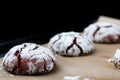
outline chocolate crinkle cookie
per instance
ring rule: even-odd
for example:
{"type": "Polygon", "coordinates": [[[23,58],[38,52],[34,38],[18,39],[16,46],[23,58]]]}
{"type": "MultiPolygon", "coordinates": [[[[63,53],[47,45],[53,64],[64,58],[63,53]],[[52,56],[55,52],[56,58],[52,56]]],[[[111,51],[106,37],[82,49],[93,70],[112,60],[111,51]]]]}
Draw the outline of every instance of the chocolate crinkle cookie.
{"type": "Polygon", "coordinates": [[[120,49],[117,49],[112,59],[110,59],[107,61],[114,63],[114,66],[119,69],[120,69],[120,49]]]}
{"type": "Polygon", "coordinates": [[[48,45],[48,47],[52,50],[54,54],[57,54],[63,56],[79,56],[88,54],[94,51],[94,45],[92,41],[90,39],[78,32],[71,31],[69,32],[65,32],[59,33],[52,37],[49,42],[48,45]]]}
{"type": "Polygon", "coordinates": [[[84,34],[89,37],[89,38],[95,42],[100,43],[119,43],[120,41],[120,26],[117,25],[109,22],[98,22],[91,24],[87,27],[84,29],[84,34]]]}
{"type": "Polygon", "coordinates": [[[113,58],[113,61],[116,68],[120,69],[120,49],[117,49],[113,58]]]}
{"type": "Polygon", "coordinates": [[[34,43],[22,43],[24,44],[17,45],[10,49],[6,54],[3,59],[2,65],[3,63],[3,69],[11,73],[16,74],[27,75],[31,74],[29,75],[36,74],[44,74],[49,72],[52,71],[55,66],[56,62],[55,56],[54,55],[51,50],[50,50],[47,48],[46,48],[34,43]]]}

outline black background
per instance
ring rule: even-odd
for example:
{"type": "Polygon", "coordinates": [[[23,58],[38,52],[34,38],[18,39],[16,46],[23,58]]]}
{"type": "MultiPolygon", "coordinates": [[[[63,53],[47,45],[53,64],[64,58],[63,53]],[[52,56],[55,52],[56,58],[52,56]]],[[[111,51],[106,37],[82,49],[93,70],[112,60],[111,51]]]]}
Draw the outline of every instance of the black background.
{"type": "Polygon", "coordinates": [[[25,42],[33,42],[43,44],[48,42],[51,37],[58,33],[68,31],[73,31],[82,32],[85,27],[94,22],[98,19],[98,17],[102,15],[105,16],[116,18],[120,19],[120,16],[119,5],[115,4],[114,5],[109,3],[108,2],[103,4],[103,2],[98,4],[98,0],[97,3],[90,4],[87,0],[87,5],[85,1],[85,3],[80,2],[73,4],[69,3],[70,1],[66,3],[65,2],[60,2],[60,0],[58,3],[50,1],[52,4],[47,1],[44,2],[46,3],[39,2],[33,3],[35,2],[17,2],[7,1],[4,3],[2,3],[0,13],[1,13],[0,18],[1,19],[0,26],[0,53],[6,53],[9,49],[18,44],[25,42]],[[63,3],[65,4],[63,5],[62,3],[63,3]]]}
{"type": "Polygon", "coordinates": [[[8,7],[2,11],[1,20],[0,38],[1,41],[6,41],[15,40],[21,38],[27,37],[33,35],[39,35],[37,38],[37,40],[41,41],[41,43],[47,43],[51,37],[58,33],[65,31],[73,31],[82,32],[84,28],[88,26],[91,23],[95,22],[98,18],[101,15],[120,19],[119,12],[120,11],[113,9],[93,9],[95,8],[87,9],[78,9],[80,8],[74,9],[69,8],[62,9],[64,8],[60,9],[56,8],[57,9],[48,8],[48,7],[44,9],[38,8],[37,9],[29,7],[23,9],[19,8],[11,8],[8,7]]]}

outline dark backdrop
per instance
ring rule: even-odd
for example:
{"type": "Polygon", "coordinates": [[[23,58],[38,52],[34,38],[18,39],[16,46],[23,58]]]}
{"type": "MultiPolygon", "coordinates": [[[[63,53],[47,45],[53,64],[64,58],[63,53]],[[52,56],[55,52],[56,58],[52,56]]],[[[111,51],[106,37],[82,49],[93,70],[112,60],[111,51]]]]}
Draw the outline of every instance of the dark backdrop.
{"type": "Polygon", "coordinates": [[[32,10],[28,9],[22,10],[15,10],[7,9],[4,13],[3,11],[2,20],[0,35],[0,40],[3,41],[8,41],[17,39],[31,36],[38,35],[36,39],[34,40],[37,40],[41,42],[41,43],[45,43],[48,42],[51,37],[58,33],[65,31],[75,31],[82,32],[84,28],[88,26],[91,23],[95,22],[100,15],[102,15],[117,18],[119,19],[120,17],[118,12],[113,9],[113,10],[104,9],[100,9],[82,10],[56,10],[58,9],[52,10],[32,10]]]}

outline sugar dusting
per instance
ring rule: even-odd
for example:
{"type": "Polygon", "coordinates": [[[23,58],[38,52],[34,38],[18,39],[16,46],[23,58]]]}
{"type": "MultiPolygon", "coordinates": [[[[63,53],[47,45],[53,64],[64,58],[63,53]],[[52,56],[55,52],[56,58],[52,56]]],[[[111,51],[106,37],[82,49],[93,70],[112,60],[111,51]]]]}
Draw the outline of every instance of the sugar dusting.
{"type": "Polygon", "coordinates": [[[10,77],[12,77],[16,76],[7,72],[3,69],[2,62],[0,62],[0,72],[2,72],[2,74],[0,74],[0,77],[5,77],[3,76],[8,77],[6,76],[10,77]]]}
{"type": "Polygon", "coordinates": [[[87,77],[75,76],[65,76],[64,75],[63,80],[95,80],[93,79],[87,78],[87,77]]]}
{"type": "Polygon", "coordinates": [[[62,80],[80,80],[80,76],[64,76],[64,79],[62,80]]]}
{"type": "Polygon", "coordinates": [[[37,70],[42,71],[44,71],[44,69],[48,69],[46,70],[51,71],[53,68],[55,64],[56,59],[55,58],[54,54],[49,49],[33,43],[23,43],[23,44],[15,46],[7,52],[7,53],[3,59],[3,60],[2,64],[4,68],[4,64],[5,65],[9,66],[9,70],[12,71],[14,66],[16,65],[13,63],[17,58],[15,55],[15,53],[18,49],[20,52],[21,58],[30,60],[28,62],[28,68],[27,72],[30,74],[35,74],[33,73],[37,70]],[[35,65],[42,63],[40,62],[43,62],[46,61],[46,64],[41,66],[40,68],[35,65]],[[36,59],[36,60],[35,62],[31,61],[33,60],[36,59]],[[46,68],[43,67],[45,66],[46,68]],[[47,62],[48,61],[50,62],[47,62]],[[42,70],[39,70],[40,69],[42,70]]]}
{"type": "Polygon", "coordinates": [[[51,38],[48,44],[48,46],[54,53],[58,52],[56,53],[60,55],[65,55],[78,56],[82,54],[87,54],[93,50],[94,50],[94,45],[92,41],[88,38],[85,36],[84,37],[81,33],[70,31],[72,32],[64,32],[57,34],[53,37],[51,38]]]}
{"type": "MultiPolygon", "coordinates": [[[[117,25],[112,23],[106,22],[97,22],[92,24],[91,24],[87,27],[84,29],[84,34],[88,36],[88,37],[94,41],[99,42],[104,42],[104,41],[103,39],[107,36],[112,35],[110,36],[114,36],[112,37],[114,41],[118,39],[118,35],[120,35],[120,27],[117,25]],[[97,29],[97,27],[100,27],[100,30],[98,31],[97,32],[94,37],[93,35],[94,33],[97,29]],[[105,27],[106,25],[106,29],[105,27]],[[108,27],[107,28],[107,26],[108,26],[108,27]],[[109,28],[109,26],[110,26],[110,27],[109,28]]],[[[110,42],[106,39],[105,41],[107,42],[110,42]]]]}
{"type": "Polygon", "coordinates": [[[106,61],[110,63],[114,63],[115,67],[119,69],[120,69],[120,49],[118,48],[115,52],[114,56],[112,56],[114,57],[106,60],[106,61]]]}
{"type": "Polygon", "coordinates": [[[113,59],[116,58],[120,60],[120,49],[117,49],[113,58],[113,59]]]}

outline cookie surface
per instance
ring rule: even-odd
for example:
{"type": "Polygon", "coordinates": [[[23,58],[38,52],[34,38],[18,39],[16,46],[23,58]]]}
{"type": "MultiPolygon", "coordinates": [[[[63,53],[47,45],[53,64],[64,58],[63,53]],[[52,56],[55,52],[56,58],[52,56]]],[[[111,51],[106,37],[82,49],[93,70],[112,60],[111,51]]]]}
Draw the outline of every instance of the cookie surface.
{"type": "Polygon", "coordinates": [[[57,34],[51,38],[48,44],[48,46],[53,52],[53,53],[63,56],[78,56],[88,54],[92,52],[93,50],[94,52],[94,45],[92,41],[91,40],[84,36],[80,33],[71,31],[72,32],[64,32],[57,34]]]}
{"type": "Polygon", "coordinates": [[[22,43],[24,44],[14,46],[14,47],[9,50],[4,57],[3,60],[2,65],[3,63],[3,68],[7,71],[14,74],[42,74],[50,72],[55,66],[55,62],[56,60],[53,54],[49,49],[33,43],[22,43]]]}
{"type": "Polygon", "coordinates": [[[115,53],[113,58],[113,62],[116,68],[120,69],[120,49],[117,49],[115,53]]]}
{"type": "Polygon", "coordinates": [[[120,27],[117,25],[112,23],[106,22],[97,22],[92,24],[91,24],[87,27],[84,29],[84,34],[89,37],[89,38],[95,42],[102,43],[119,43],[120,41],[120,27]]]}

